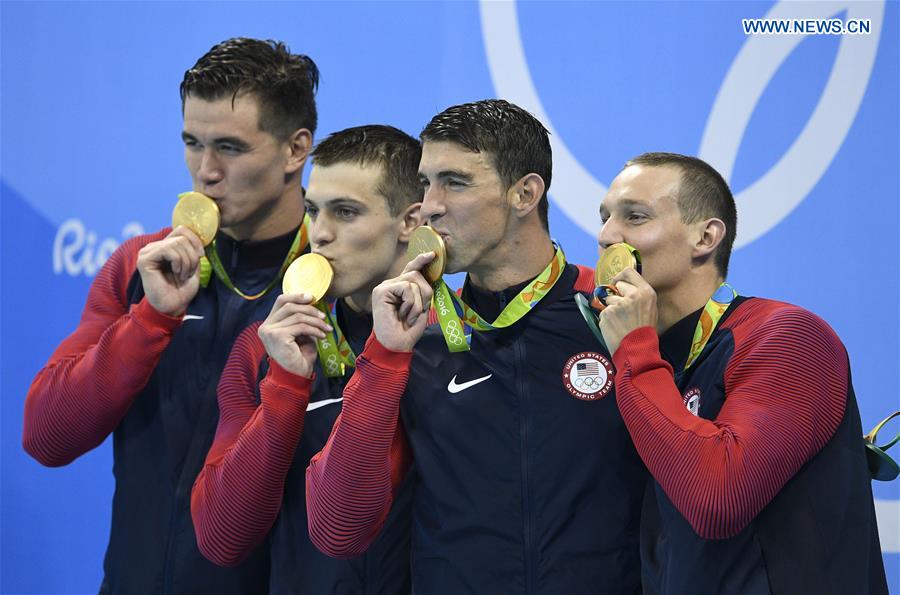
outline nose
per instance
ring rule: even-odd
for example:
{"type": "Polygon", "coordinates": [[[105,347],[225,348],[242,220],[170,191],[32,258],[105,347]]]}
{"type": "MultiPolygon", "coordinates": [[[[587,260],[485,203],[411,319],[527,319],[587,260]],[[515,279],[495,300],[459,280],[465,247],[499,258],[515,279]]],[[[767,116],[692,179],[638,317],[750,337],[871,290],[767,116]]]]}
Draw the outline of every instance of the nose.
{"type": "Polygon", "coordinates": [[[438,219],[446,213],[444,197],[440,188],[435,185],[429,185],[424,194],[421,208],[420,215],[424,221],[431,222],[438,219]]]}
{"type": "Polygon", "coordinates": [[[206,186],[211,186],[221,181],[224,177],[224,171],[218,157],[212,149],[206,148],[202,154],[199,168],[197,172],[197,176],[200,182],[206,186]]]}
{"type": "Polygon", "coordinates": [[[314,220],[311,220],[309,231],[311,244],[315,247],[326,245],[334,241],[334,230],[329,219],[321,210],[314,220]]]}
{"type": "Polygon", "coordinates": [[[613,244],[625,241],[620,228],[613,217],[611,217],[602,225],[598,235],[598,245],[600,252],[613,244]]]}

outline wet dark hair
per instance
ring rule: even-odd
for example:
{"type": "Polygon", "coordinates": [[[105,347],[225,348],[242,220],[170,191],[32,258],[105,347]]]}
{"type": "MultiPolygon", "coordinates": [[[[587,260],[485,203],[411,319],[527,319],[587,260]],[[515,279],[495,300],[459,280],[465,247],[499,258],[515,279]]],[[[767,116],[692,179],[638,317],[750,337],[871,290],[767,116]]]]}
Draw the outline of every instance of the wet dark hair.
{"type": "Polygon", "coordinates": [[[312,59],[302,54],[292,54],[283,42],[245,38],[233,38],[215,45],[186,72],[180,87],[182,110],[188,97],[194,97],[208,101],[214,101],[230,96],[233,104],[238,95],[251,95],[258,100],[260,109],[259,129],[285,140],[298,129],[306,128],[314,135],[317,123],[315,96],[318,85],[319,71],[312,59]]]}
{"type": "Polygon", "coordinates": [[[544,228],[549,230],[547,192],[550,188],[552,172],[552,152],[547,129],[529,112],[507,101],[499,99],[489,99],[450,107],[434,117],[419,135],[422,141],[449,141],[457,143],[476,153],[484,153],[490,156],[501,179],[508,189],[524,175],[535,173],[541,177],[545,184],[545,190],[538,205],[538,212],[544,228]]]}
{"type": "Polygon", "coordinates": [[[339,163],[351,162],[361,166],[378,165],[382,166],[382,176],[377,188],[379,193],[385,198],[390,212],[394,216],[399,215],[407,206],[423,200],[424,190],[417,177],[418,166],[421,158],[421,145],[416,139],[395,127],[383,125],[365,125],[346,129],[332,134],[318,144],[312,153],[313,165],[325,167],[339,163]]]}

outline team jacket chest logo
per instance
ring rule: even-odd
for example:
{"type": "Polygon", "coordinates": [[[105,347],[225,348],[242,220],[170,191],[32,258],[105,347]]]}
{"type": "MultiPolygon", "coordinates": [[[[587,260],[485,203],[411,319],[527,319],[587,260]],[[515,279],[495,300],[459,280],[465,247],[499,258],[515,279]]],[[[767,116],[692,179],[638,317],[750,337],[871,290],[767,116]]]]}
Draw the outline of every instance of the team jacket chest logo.
{"type": "Polygon", "coordinates": [[[607,395],[612,390],[614,373],[611,363],[601,354],[594,352],[582,352],[572,356],[566,361],[562,373],[562,382],[567,391],[574,397],[581,400],[591,401],[598,400],[607,395]]]}
{"type": "Polygon", "coordinates": [[[456,394],[491,378],[493,374],[488,374],[488,375],[461,383],[457,383],[457,375],[454,375],[447,387],[448,392],[452,394],[456,394]]]}
{"type": "Polygon", "coordinates": [[[698,416],[700,400],[700,388],[695,387],[688,390],[683,396],[683,402],[685,406],[693,415],[698,416]]]}

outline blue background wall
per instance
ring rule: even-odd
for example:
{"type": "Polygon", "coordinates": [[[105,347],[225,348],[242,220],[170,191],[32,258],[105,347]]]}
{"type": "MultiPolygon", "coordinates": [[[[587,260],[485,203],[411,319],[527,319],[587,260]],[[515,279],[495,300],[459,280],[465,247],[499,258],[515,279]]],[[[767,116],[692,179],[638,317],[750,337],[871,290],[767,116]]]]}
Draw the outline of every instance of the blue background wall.
{"type": "MultiPolygon", "coordinates": [[[[624,160],[648,149],[699,154],[724,171],[738,199],[740,228],[730,281],[744,294],[781,298],[812,309],[830,322],[848,346],[865,429],[900,405],[898,334],[900,228],[898,14],[897,2],[844,4],[698,3],[285,3],[1,2],[0,9],[2,48],[2,172],[0,209],[0,362],[2,466],[2,592],[97,592],[107,535],[113,486],[108,442],[64,469],[45,469],[26,457],[20,446],[23,400],[31,378],[77,322],[92,275],[111,249],[137,229],[154,230],[166,224],[176,195],[191,184],[182,161],[178,88],[183,72],[215,42],[237,35],[283,39],[296,51],[311,54],[321,67],[320,135],[358,123],[390,123],[416,134],[432,115],[452,104],[493,96],[504,96],[536,112],[553,130],[555,165],[550,226],[571,260],[592,265],[596,259],[596,206],[624,160]],[[801,17],[871,18],[872,34],[857,36],[745,36],[740,19],[792,14],[801,17]]],[[[900,592],[900,484],[874,484],[891,589],[900,592]]]]}

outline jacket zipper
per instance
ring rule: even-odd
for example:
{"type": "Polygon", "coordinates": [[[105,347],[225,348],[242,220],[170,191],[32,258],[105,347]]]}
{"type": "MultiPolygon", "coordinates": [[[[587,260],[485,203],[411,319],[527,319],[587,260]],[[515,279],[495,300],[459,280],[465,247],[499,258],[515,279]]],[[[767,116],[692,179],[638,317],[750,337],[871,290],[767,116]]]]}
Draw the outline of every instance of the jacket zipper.
{"type": "MultiPolygon", "coordinates": [[[[522,495],[523,537],[523,554],[525,577],[525,592],[529,595],[535,593],[531,508],[529,482],[528,438],[529,398],[528,386],[525,380],[525,359],[523,338],[520,336],[514,339],[513,346],[518,393],[521,406],[520,417],[520,439],[521,461],[522,495]]],[[[507,303],[506,293],[500,292],[500,312],[506,307],[507,303]]]]}

